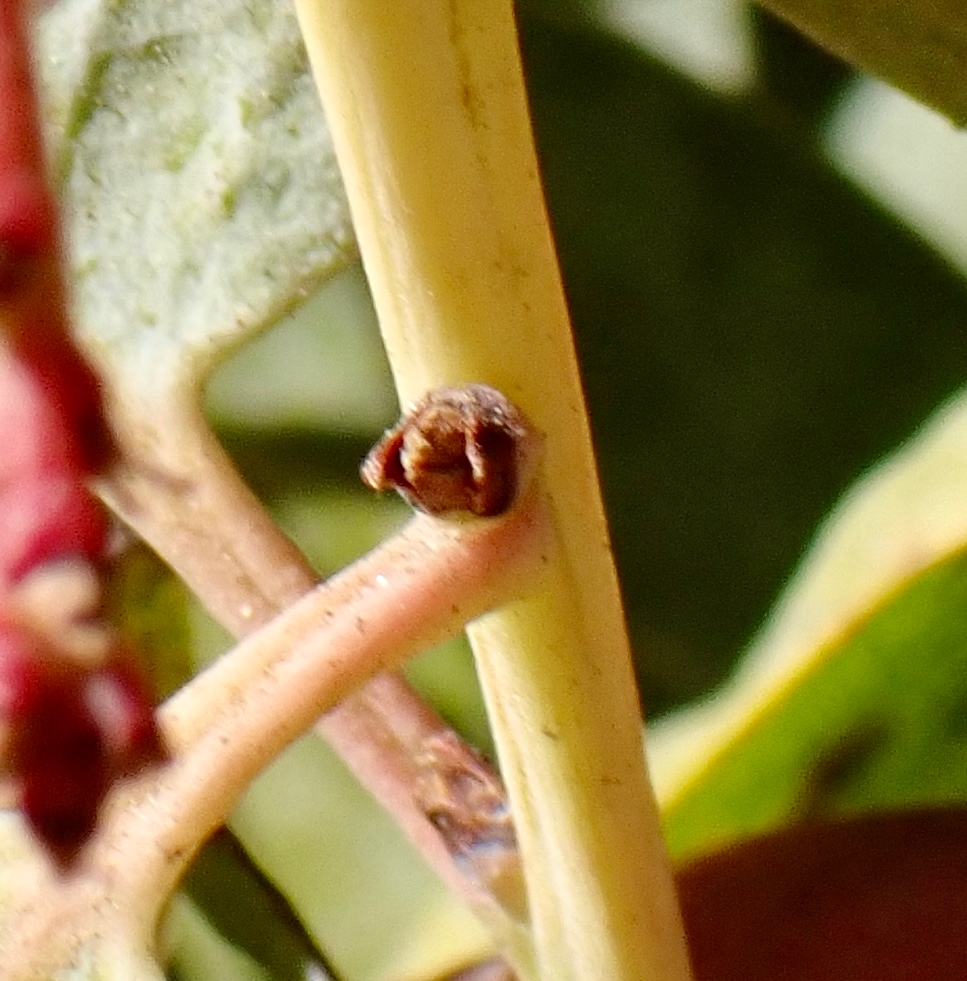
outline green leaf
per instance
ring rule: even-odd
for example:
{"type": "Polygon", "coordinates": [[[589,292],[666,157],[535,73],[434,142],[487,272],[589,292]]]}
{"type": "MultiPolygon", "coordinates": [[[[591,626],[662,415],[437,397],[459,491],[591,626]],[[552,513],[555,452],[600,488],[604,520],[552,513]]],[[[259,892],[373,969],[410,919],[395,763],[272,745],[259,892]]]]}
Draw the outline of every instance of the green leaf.
{"type": "Polygon", "coordinates": [[[181,891],[172,897],[162,930],[162,940],[167,957],[166,981],[272,981],[266,971],[241,950],[235,947],[216,930],[201,910],[181,891]]]}
{"type": "Polygon", "coordinates": [[[897,86],[928,106],[941,112],[960,125],[967,123],[967,72],[967,8],[949,0],[760,0],[764,6],[788,20],[815,40],[854,65],[897,86]]]}
{"type": "Polygon", "coordinates": [[[835,108],[846,86],[855,74],[848,65],[813,43],[793,27],[754,4],[749,11],[756,65],[756,88],[779,109],[805,127],[807,131],[818,135],[827,117],[835,108]]]}
{"type": "Polygon", "coordinates": [[[411,977],[433,977],[490,954],[489,941],[470,913],[453,901],[385,813],[361,790],[331,751],[316,736],[307,736],[292,746],[253,785],[232,819],[232,829],[259,866],[271,870],[272,878],[293,905],[310,932],[332,958],[337,974],[361,981],[391,981],[411,977]]]}
{"type": "Polygon", "coordinates": [[[189,613],[191,606],[191,592],[154,553],[140,542],[131,542],[111,565],[105,598],[107,614],[126,647],[136,654],[151,681],[152,690],[159,701],[174,692],[192,676],[195,666],[192,658],[189,613]]]}
{"type": "MultiPolygon", "coordinates": [[[[123,459],[144,485],[116,493],[136,515],[160,514],[167,539],[180,536],[192,554],[227,556],[241,536],[218,523],[225,511],[250,529],[250,515],[239,516],[239,496],[261,517],[219,452],[199,409],[198,389],[213,366],[232,348],[276,321],[349,260],[354,250],[348,213],[323,115],[310,77],[293,9],[267,0],[65,0],[45,14],[38,25],[38,62],[45,80],[50,155],[62,200],[76,332],[100,369],[123,459]]],[[[52,932],[65,978],[161,978],[147,951],[124,948],[129,927],[110,888],[78,913],[76,891],[48,885],[13,909],[26,923],[64,908],[52,932]]],[[[128,624],[135,632],[152,629],[145,617],[128,624]]],[[[178,646],[176,637],[164,636],[162,647],[178,646]]]]}
{"type": "MultiPolygon", "coordinates": [[[[359,489],[358,464],[382,431],[395,423],[399,409],[364,275],[358,262],[337,276],[296,311],[255,342],[246,345],[215,372],[206,391],[206,411],[218,429],[231,427],[241,435],[245,431],[264,434],[266,444],[287,438],[293,430],[301,433],[316,429],[329,445],[306,456],[306,463],[329,459],[332,454],[342,462],[351,449],[356,455],[343,472],[359,489]],[[347,437],[363,437],[350,443],[347,437]]],[[[266,477],[272,468],[262,466],[260,476],[266,477]]]]}
{"type": "Polygon", "coordinates": [[[262,967],[273,981],[331,981],[335,975],[278,890],[254,864],[230,832],[222,828],[205,846],[183,883],[182,890],[224,938],[262,967]]]}
{"type": "Polygon", "coordinates": [[[272,322],[345,261],[352,250],[350,223],[327,129],[310,76],[294,12],[287,3],[208,0],[174,3],[164,0],[68,0],[45,15],[39,31],[41,64],[48,85],[53,156],[64,200],[76,313],[82,338],[125,386],[160,392],[180,383],[196,382],[225,349],[272,322]]]}
{"type": "Polygon", "coordinates": [[[967,800],[967,523],[967,394],[935,416],[920,435],[856,486],[830,518],[772,618],[746,656],[730,685],[710,700],[652,727],[651,740],[653,774],[664,809],[669,845],[678,857],[719,847],[731,840],[816,814],[917,806],[967,800]]]}
{"type": "Polygon", "coordinates": [[[645,707],[650,717],[717,684],[764,617],[820,521],[859,472],[896,447],[924,418],[963,384],[967,350],[967,291],[961,278],[918,239],[833,171],[812,141],[752,95],[747,102],[717,98],[607,34],[526,16],[520,22],[537,140],[570,305],[645,707]]]}

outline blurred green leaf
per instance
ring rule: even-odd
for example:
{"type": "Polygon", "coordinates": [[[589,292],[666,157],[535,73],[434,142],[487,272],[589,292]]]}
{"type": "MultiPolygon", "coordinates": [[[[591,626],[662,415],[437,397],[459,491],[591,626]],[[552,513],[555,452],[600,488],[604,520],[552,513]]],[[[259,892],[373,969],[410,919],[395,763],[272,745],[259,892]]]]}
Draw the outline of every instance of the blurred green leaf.
{"type": "Polygon", "coordinates": [[[307,736],[288,750],[252,787],[232,819],[232,828],[259,866],[271,870],[272,878],[293,905],[311,933],[331,957],[338,974],[354,981],[387,981],[445,973],[489,952],[489,943],[480,926],[466,910],[456,904],[405,840],[390,819],[359,787],[318,737],[307,736]]]}
{"type": "Polygon", "coordinates": [[[766,112],[754,97],[747,103],[713,97],[614,38],[534,17],[520,21],[538,144],[576,333],[615,545],[647,708],[651,714],[709,690],[753,633],[821,518],[857,474],[904,439],[932,409],[962,384],[967,360],[967,288],[949,267],[831,170],[814,145],[766,112]]]}
{"type": "Polygon", "coordinates": [[[183,891],[223,937],[237,949],[243,951],[264,970],[270,981],[335,981],[335,975],[278,890],[254,864],[231,833],[222,828],[205,846],[182,885],[183,891]]]}
{"type": "Polygon", "coordinates": [[[827,523],[773,617],[743,661],[733,681],[712,699],[654,726],[651,741],[653,773],[665,813],[669,845],[677,856],[717,848],[729,841],[799,819],[833,813],[899,808],[967,800],[967,505],[967,398],[966,394],[944,410],[914,440],[851,491],[827,523]]]}
{"type": "Polygon", "coordinates": [[[119,632],[128,648],[137,654],[151,680],[154,693],[159,701],[176,690],[194,674],[189,615],[192,597],[184,583],[143,543],[132,541],[112,564],[109,573],[106,600],[110,621],[119,632]]]}
{"type": "Polygon", "coordinates": [[[757,88],[767,100],[818,138],[820,128],[840,97],[846,85],[857,74],[848,64],[821,48],[786,22],[757,6],[752,6],[749,11],[752,23],[757,72],[757,88]]]}
{"type": "Polygon", "coordinates": [[[216,930],[198,907],[181,891],[173,896],[162,927],[163,946],[165,956],[167,981],[272,981],[265,970],[242,951],[232,945],[216,930]]]}
{"type": "Polygon", "coordinates": [[[143,393],[198,379],[224,349],[272,322],[345,261],[353,249],[349,217],[329,137],[311,78],[293,8],[264,0],[206,0],[177,3],[162,0],[65,0],[42,17],[39,33],[41,68],[48,87],[53,155],[64,201],[76,314],[81,335],[120,384],[143,393]]]}
{"type": "Polygon", "coordinates": [[[962,126],[967,120],[967,11],[962,4],[948,0],[759,0],[762,4],[850,63],[893,84],[962,126]]]}
{"type": "MultiPolygon", "coordinates": [[[[305,447],[307,466],[343,467],[341,474],[357,484],[358,464],[382,429],[396,423],[398,405],[364,275],[358,263],[336,276],[288,318],[254,342],[246,345],[214,374],[206,390],[207,412],[216,425],[241,437],[247,432],[264,433],[264,449],[270,449],[272,435],[282,440],[314,430],[328,440],[323,448],[305,447]],[[347,467],[345,449],[357,454],[347,467]]],[[[232,446],[245,453],[244,440],[234,439],[232,446]]],[[[270,474],[270,466],[256,468],[263,479],[270,474]]]]}

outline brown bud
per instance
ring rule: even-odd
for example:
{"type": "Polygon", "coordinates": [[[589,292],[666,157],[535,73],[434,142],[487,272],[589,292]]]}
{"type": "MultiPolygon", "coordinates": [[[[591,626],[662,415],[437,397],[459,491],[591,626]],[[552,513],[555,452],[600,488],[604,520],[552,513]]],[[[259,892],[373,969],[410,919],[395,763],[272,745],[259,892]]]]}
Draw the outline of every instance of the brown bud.
{"type": "Polygon", "coordinates": [[[394,488],[412,505],[432,515],[452,511],[466,511],[479,516],[496,516],[511,507],[519,488],[521,447],[530,431],[521,414],[497,389],[475,383],[461,388],[443,388],[432,391],[403,416],[397,426],[387,432],[370,453],[361,467],[362,481],[375,490],[394,488]]]}

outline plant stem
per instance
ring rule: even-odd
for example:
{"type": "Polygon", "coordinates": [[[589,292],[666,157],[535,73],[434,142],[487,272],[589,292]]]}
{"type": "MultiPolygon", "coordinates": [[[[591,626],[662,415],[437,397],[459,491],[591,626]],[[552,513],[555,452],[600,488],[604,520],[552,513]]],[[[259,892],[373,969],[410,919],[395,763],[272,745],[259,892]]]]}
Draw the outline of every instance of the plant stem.
{"type": "MultiPolygon", "coordinates": [[[[165,894],[182,871],[189,856],[228,813],[255,775],[318,717],[379,671],[392,670],[408,657],[458,631],[463,623],[518,590],[523,577],[533,574],[542,545],[545,522],[538,502],[532,498],[510,515],[492,522],[456,525],[421,516],[373,552],[317,588],[200,675],[169,701],[162,710],[162,725],[176,757],[172,768],[146,803],[149,812],[173,818],[165,822],[138,820],[152,838],[140,845],[156,857],[155,868],[140,868],[138,882],[145,895],[131,901],[136,908],[165,894]]],[[[462,893],[505,942],[520,946],[520,928],[499,917],[487,889],[462,883],[462,893]]],[[[136,832],[111,835],[110,862],[124,864],[118,852],[140,853],[136,832]]]]}
{"type": "Polygon", "coordinates": [[[683,932],[654,798],[646,774],[631,663],[566,310],[538,177],[510,0],[295,0],[352,207],[356,231],[401,399],[405,404],[436,386],[483,382],[505,392],[546,437],[546,458],[538,481],[555,525],[544,572],[525,597],[482,619],[470,629],[524,859],[541,977],[547,981],[677,981],[690,977],[683,932]]]}
{"type": "MultiPolygon", "coordinates": [[[[200,416],[195,401],[181,392],[163,404],[142,405],[136,392],[125,392],[110,409],[124,455],[101,489],[111,506],[177,571],[213,615],[233,634],[242,638],[282,617],[307,594],[319,596],[316,574],[246,486],[200,416]]],[[[519,935],[497,898],[487,895],[485,884],[472,880],[456,862],[413,794],[423,770],[422,759],[427,743],[444,733],[459,739],[398,673],[388,673],[355,690],[347,687],[345,700],[327,713],[316,707],[316,727],[361,782],[387,811],[446,885],[503,935],[519,935]]],[[[219,683],[198,703],[206,715],[215,712],[219,683]]],[[[199,679],[190,690],[198,693],[213,682],[199,679]]],[[[471,767],[477,760],[470,748],[461,743],[471,767]]],[[[212,669],[202,678],[223,677],[212,669]]],[[[452,604],[462,611],[464,602],[458,597],[452,604]]],[[[259,634],[261,645],[273,634],[259,634]]]]}
{"type": "MultiPolygon", "coordinates": [[[[94,843],[73,878],[48,886],[43,900],[31,904],[19,925],[21,935],[38,939],[6,953],[0,977],[33,978],[66,965],[82,945],[103,935],[124,936],[127,947],[150,951],[159,914],[180,877],[205,840],[226,818],[254,777],[322,714],[377,672],[395,668],[408,656],[460,630],[464,622],[519,591],[538,565],[548,523],[540,500],[531,494],[504,517],[459,525],[420,515],[389,541],[308,594],[190,682],[161,708],[159,717],[171,760],[112,792],[94,843]]],[[[526,966],[529,943],[526,928],[502,913],[483,883],[463,882],[462,893],[500,939],[526,966]]]]}

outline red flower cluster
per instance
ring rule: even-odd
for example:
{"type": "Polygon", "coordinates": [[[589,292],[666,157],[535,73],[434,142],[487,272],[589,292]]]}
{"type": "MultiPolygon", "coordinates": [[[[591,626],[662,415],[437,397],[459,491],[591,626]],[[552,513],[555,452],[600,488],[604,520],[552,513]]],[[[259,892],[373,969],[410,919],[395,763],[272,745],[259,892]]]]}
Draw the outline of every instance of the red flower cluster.
{"type": "Polygon", "coordinates": [[[30,633],[9,622],[0,622],[0,715],[9,722],[10,733],[5,755],[7,768],[19,785],[22,811],[30,827],[61,867],[68,867],[94,830],[98,809],[112,783],[162,756],[150,695],[135,665],[116,654],[95,670],[53,656],[30,633]]]}
{"type": "Polygon", "coordinates": [[[0,332],[0,438],[4,443],[0,462],[0,724],[4,731],[2,766],[15,785],[26,820],[59,865],[69,865],[94,829],[100,804],[112,783],[162,755],[151,696],[133,662],[120,648],[100,613],[99,580],[105,557],[107,518],[87,483],[112,457],[112,445],[95,376],[74,346],[69,333],[59,252],[57,213],[46,176],[22,2],[0,1],[0,332]]]}

